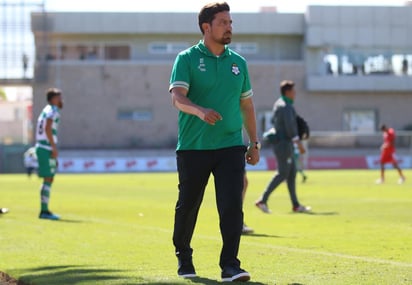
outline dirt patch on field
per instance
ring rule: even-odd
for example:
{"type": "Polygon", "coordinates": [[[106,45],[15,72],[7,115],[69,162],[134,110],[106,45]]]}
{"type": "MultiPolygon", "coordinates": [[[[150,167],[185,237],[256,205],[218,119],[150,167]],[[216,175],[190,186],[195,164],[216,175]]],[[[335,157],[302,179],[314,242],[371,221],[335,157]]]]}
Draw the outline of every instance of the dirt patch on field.
{"type": "Polygon", "coordinates": [[[17,280],[14,278],[5,273],[0,271],[0,285],[27,285],[27,284],[21,281],[17,280]]]}

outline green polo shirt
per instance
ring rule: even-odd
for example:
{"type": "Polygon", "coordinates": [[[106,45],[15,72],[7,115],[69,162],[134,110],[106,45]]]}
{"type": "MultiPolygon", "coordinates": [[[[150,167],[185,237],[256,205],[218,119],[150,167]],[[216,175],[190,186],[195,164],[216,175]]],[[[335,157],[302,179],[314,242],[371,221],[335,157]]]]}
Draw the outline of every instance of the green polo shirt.
{"type": "Polygon", "coordinates": [[[246,62],[244,58],[227,47],[222,55],[216,56],[209,51],[201,40],[197,45],[179,53],[175,61],[171,74],[169,92],[175,87],[181,87],[188,90],[187,96],[194,104],[217,111],[222,115],[222,120],[217,122],[213,126],[206,123],[196,116],[179,111],[178,122],[179,128],[177,150],[210,150],[243,145],[242,127],[243,123],[240,107],[240,101],[253,96],[246,62]]]}

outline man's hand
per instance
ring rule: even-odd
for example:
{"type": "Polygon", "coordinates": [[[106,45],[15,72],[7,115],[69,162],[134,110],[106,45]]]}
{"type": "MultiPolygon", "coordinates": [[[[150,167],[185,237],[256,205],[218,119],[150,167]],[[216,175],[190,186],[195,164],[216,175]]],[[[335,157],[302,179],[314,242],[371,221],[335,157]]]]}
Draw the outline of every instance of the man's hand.
{"type": "Polygon", "coordinates": [[[55,159],[57,159],[58,155],[58,151],[56,146],[53,146],[52,148],[52,152],[51,157],[55,159]]]}
{"type": "Polygon", "coordinates": [[[303,145],[301,141],[297,142],[297,144],[299,151],[300,154],[305,154],[306,152],[306,150],[303,145]]]}
{"type": "Polygon", "coordinates": [[[222,120],[222,116],[219,113],[212,109],[205,108],[193,103],[187,96],[188,90],[181,87],[176,87],[171,90],[172,104],[179,110],[187,114],[196,116],[206,123],[214,126],[217,121],[222,120]]]}
{"type": "Polygon", "coordinates": [[[246,162],[251,165],[255,165],[259,162],[260,156],[259,150],[255,147],[253,146],[249,146],[246,153],[245,158],[246,158],[246,162]]]}
{"type": "Polygon", "coordinates": [[[222,116],[217,112],[215,110],[211,109],[202,108],[201,113],[199,116],[200,119],[211,125],[215,125],[216,122],[222,120],[222,116]]]}
{"type": "Polygon", "coordinates": [[[51,158],[55,159],[56,163],[56,168],[58,168],[58,158],[57,160],[58,156],[58,151],[56,146],[54,146],[56,145],[52,146],[52,149],[51,158]]]}

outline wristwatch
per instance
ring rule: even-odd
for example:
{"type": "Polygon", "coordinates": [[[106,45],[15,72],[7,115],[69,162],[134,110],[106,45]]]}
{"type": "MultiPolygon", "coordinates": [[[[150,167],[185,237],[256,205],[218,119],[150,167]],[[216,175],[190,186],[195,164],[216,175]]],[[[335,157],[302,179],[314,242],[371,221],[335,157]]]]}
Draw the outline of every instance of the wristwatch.
{"type": "Polygon", "coordinates": [[[261,148],[261,143],[258,141],[254,142],[250,142],[249,145],[250,147],[254,147],[255,149],[260,150],[261,148]]]}

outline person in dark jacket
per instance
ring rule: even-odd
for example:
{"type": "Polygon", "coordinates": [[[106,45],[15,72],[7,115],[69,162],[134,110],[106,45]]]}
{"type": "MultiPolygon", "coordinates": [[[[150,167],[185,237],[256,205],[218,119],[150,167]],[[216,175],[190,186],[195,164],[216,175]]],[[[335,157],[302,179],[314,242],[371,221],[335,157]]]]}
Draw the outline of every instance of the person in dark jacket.
{"type": "Polygon", "coordinates": [[[271,193],[284,181],[286,180],[292,205],[292,211],[300,213],[305,212],[309,212],[311,208],[300,204],[297,197],[296,190],[296,166],[294,158],[294,144],[296,144],[300,154],[304,154],[306,151],[302,143],[299,138],[297,127],[296,112],[293,105],[296,93],[294,86],[294,82],[290,81],[281,81],[280,88],[281,96],[274,104],[272,121],[274,129],[276,130],[276,139],[273,145],[273,150],[277,160],[278,171],[267,186],[260,199],[255,202],[255,205],[265,213],[270,213],[267,202],[271,193]]]}

